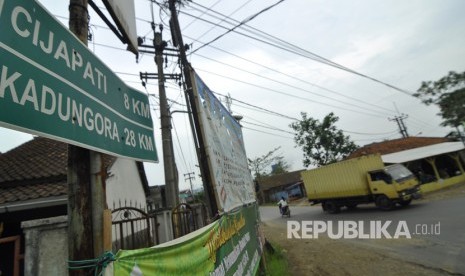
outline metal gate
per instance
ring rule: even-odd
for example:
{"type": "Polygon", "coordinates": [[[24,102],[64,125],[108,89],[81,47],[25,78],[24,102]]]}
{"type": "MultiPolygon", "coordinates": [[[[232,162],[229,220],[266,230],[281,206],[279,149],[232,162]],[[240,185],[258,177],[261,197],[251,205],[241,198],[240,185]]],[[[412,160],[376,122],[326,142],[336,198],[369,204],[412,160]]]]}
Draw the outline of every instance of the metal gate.
{"type": "Polygon", "coordinates": [[[149,215],[142,210],[134,207],[120,207],[112,211],[112,226],[113,246],[113,250],[116,251],[120,249],[133,249],[144,248],[153,246],[153,239],[151,233],[151,228],[156,228],[156,217],[154,218],[153,225],[151,225],[151,220],[149,215]]]}
{"type": "Polygon", "coordinates": [[[198,204],[194,206],[185,203],[181,203],[172,210],[172,222],[173,232],[174,238],[178,238],[196,230],[206,225],[206,209],[204,204],[198,204]]]}

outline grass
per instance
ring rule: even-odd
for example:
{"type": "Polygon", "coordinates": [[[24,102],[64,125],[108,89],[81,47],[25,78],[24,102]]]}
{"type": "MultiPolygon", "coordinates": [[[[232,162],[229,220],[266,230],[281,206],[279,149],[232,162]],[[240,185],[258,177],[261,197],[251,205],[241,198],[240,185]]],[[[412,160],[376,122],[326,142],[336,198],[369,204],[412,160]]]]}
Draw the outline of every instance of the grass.
{"type": "Polygon", "coordinates": [[[289,274],[288,265],[287,259],[282,249],[278,246],[274,244],[272,244],[274,251],[270,250],[266,250],[265,252],[266,268],[266,274],[264,275],[271,276],[278,276],[287,275],[289,274]]]}

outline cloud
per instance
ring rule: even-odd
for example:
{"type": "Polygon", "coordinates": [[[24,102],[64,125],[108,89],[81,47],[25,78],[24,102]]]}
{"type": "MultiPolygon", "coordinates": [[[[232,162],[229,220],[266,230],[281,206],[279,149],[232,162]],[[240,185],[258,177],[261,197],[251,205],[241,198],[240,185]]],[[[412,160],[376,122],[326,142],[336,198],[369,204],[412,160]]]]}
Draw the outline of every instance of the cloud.
{"type": "Polygon", "coordinates": [[[333,61],[342,65],[349,68],[356,70],[361,68],[367,63],[379,56],[387,52],[393,48],[394,42],[394,38],[390,35],[384,35],[377,37],[371,37],[369,36],[354,38],[349,42],[350,50],[335,57],[333,61]]]}

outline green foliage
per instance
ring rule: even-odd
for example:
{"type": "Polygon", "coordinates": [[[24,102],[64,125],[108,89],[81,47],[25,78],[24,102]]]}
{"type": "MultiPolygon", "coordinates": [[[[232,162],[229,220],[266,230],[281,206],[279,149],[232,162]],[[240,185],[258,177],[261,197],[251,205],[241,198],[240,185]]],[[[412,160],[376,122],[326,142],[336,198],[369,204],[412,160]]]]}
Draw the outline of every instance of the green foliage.
{"type": "Polygon", "coordinates": [[[254,174],[255,179],[258,179],[269,174],[265,172],[271,167],[271,164],[277,164],[279,169],[285,173],[289,167],[289,166],[282,155],[278,155],[277,152],[281,147],[278,147],[261,156],[257,157],[253,159],[248,158],[249,167],[254,174]]]}
{"type": "Polygon", "coordinates": [[[275,276],[289,275],[289,273],[288,262],[284,252],[283,251],[279,246],[275,245],[273,245],[274,249],[276,249],[272,252],[268,251],[265,251],[266,269],[266,275],[269,276],[275,276]]]}
{"type": "Polygon", "coordinates": [[[456,127],[465,122],[465,72],[458,73],[450,71],[447,76],[443,77],[437,81],[433,82],[432,81],[422,82],[421,86],[414,95],[416,97],[421,98],[423,103],[427,105],[434,104],[438,105],[440,109],[440,113],[439,114],[444,120],[441,125],[456,127]]]}
{"type": "Polygon", "coordinates": [[[275,161],[273,165],[272,166],[272,170],[270,174],[271,175],[276,175],[288,172],[290,167],[290,166],[284,158],[283,156],[277,156],[275,161]]]}
{"type": "Polygon", "coordinates": [[[342,130],[338,130],[334,124],[340,119],[331,112],[324,117],[322,122],[307,116],[306,112],[301,112],[302,120],[291,124],[290,126],[296,133],[294,139],[297,146],[303,149],[304,158],[303,162],[304,166],[315,165],[320,166],[336,162],[347,156],[354,151],[357,147],[354,142],[351,141],[349,136],[345,136],[342,130]]]}
{"type": "Polygon", "coordinates": [[[202,203],[206,202],[206,198],[204,190],[201,191],[193,194],[195,204],[196,203],[202,203]]]}

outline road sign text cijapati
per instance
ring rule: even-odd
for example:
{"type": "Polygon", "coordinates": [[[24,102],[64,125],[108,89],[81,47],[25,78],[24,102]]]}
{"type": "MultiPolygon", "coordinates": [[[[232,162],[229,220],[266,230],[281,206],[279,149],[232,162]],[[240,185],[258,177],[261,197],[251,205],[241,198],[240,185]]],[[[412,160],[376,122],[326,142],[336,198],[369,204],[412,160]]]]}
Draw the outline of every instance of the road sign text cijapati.
{"type": "Polygon", "coordinates": [[[54,59],[59,60],[65,63],[67,67],[79,73],[85,81],[90,82],[95,87],[106,94],[107,92],[107,78],[100,69],[93,67],[90,61],[84,61],[81,54],[77,50],[73,49],[70,50],[66,42],[62,40],[56,41],[55,35],[52,31],[48,31],[48,41],[41,40],[39,36],[41,32],[46,32],[46,28],[41,28],[41,22],[38,20],[34,20],[29,12],[24,8],[20,6],[16,6],[13,10],[11,16],[11,23],[13,28],[18,35],[24,38],[30,38],[33,45],[40,48],[45,54],[52,55],[54,59]]]}

